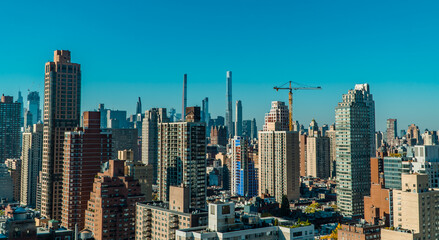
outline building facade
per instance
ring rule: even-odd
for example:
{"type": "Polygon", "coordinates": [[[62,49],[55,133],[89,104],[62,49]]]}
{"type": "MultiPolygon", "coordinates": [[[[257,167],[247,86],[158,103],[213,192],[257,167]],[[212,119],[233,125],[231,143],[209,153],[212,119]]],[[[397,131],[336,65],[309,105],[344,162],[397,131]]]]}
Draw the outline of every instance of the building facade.
{"type": "Polygon", "coordinates": [[[119,160],[111,160],[107,162],[109,167],[102,173],[98,173],[94,180],[93,187],[93,192],[90,193],[90,198],[87,204],[87,209],[85,212],[85,227],[92,232],[94,239],[99,240],[122,239],[135,239],[135,229],[136,203],[141,202],[145,200],[142,194],[139,182],[130,176],[124,176],[124,162],[119,160]]]}
{"type": "Polygon", "coordinates": [[[249,197],[253,197],[258,195],[258,173],[255,162],[251,159],[250,154],[250,147],[248,141],[239,136],[235,136],[231,141],[231,163],[232,167],[231,176],[231,194],[234,195],[249,197]]]}
{"type": "Polygon", "coordinates": [[[337,185],[337,205],[343,215],[348,216],[362,215],[364,210],[363,199],[370,194],[370,174],[363,174],[370,172],[370,157],[375,155],[375,147],[374,140],[375,126],[374,103],[369,88],[369,84],[357,84],[354,89],[343,95],[342,101],[337,104],[336,111],[336,141],[337,161],[336,165],[337,185]]]}
{"type": "Polygon", "coordinates": [[[73,131],[65,133],[64,142],[63,183],[62,208],[62,218],[61,225],[68,229],[74,229],[77,223],[79,229],[83,230],[85,221],[85,211],[87,208],[87,202],[90,198],[95,177],[100,171],[101,165],[111,159],[112,155],[112,137],[110,132],[100,129],[100,112],[84,112],[84,126],[73,131]]]}
{"type": "Polygon", "coordinates": [[[6,159],[11,158],[20,158],[20,130],[21,126],[20,121],[21,117],[20,113],[22,108],[21,104],[17,102],[13,102],[13,96],[6,96],[2,95],[0,101],[0,163],[4,163],[6,159]]]}
{"type": "Polygon", "coordinates": [[[45,66],[45,78],[44,111],[43,150],[42,169],[41,214],[49,218],[54,219],[61,220],[62,200],[62,178],[64,151],[63,147],[64,141],[64,134],[68,131],[73,131],[75,127],[79,126],[80,120],[81,80],[81,65],[71,62],[70,51],[64,50],[56,50],[54,53],[54,58],[53,62],[47,62],[45,66]]]}

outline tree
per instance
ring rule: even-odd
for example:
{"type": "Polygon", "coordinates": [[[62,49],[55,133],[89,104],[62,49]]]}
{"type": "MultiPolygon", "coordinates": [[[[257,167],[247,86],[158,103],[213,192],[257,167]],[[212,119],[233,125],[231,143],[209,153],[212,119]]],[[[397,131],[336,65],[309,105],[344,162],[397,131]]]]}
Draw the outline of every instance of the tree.
{"type": "Polygon", "coordinates": [[[289,201],[286,195],[283,195],[282,198],[281,206],[280,210],[281,216],[289,216],[290,214],[290,206],[289,201]]]}

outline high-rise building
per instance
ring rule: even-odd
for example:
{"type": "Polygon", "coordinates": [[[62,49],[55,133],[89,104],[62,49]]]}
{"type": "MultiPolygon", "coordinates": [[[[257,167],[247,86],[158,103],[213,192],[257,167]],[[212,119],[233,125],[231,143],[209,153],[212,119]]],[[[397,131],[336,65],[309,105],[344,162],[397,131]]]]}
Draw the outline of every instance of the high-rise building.
{"type": "Polygon", "coordinates": [[[70,51],[64,50],[56,50],[54,53],[54,61],[45,63],[45,86],[44,109],[43,155],[42,166],[41,214],[47,218],[61,220],[62,200],[62,178],[64,154],[64,140],[65,132],[69,131],[73,131],[75,127],[79,126],[80,120],[81,79],[81,71],[80,64],[72,63],[71,60],[70,51]]]}
{"type": "Polygon", "coordinates": [[[139,96],[138,99],[136,106],[136,115],[139,114],[143,113],[142,112],[142,106],[141,99],[139,96]]]}
{"type": "Polygon", "coordinates": [[[189,189],[183,187],[171,186],[170,189],[170,197],[169,202],[156,202],[137,203],[136,232],[136,239],[177,239],[175,236],[175,231],[179,229],[184,229],[194,227],[204,226],[207,225],[207,212],[203,209],[194,209],[189,207],[190,203],[190,198],[189,189]]]}
{"type": "Polygon", "coordinates": [[[228,132],[228,137],[231,137],[233,134],[233,130],[232,101],[232,73],[231,71],[227,71],[226,76],[226,107],[225,120],[225,124],[227,128],[228,132]]]}
{"type": "Polygon", "coordinates": [[[24,122],[24,101],[20,90],[18,93],[17,103],[21,104],[20,105],[20,127],[22,127],[24,122]]]}
{"type": "Polygon", "coordinates": [[[387,131],[386,132],[386,139],[388,144],[392,146],[394,145],[394,141],[396,137],[397,139],[397,119],[387,119],[386,126],[387,131]]]}
{"type": "Polygon", "coordinates": [[[231,141],[231,169],[232,167],[231,176],[231,194],[234,195],[249,197],[258,196],[258,179],[256,166],[254,161],[250,157],[250,147],[248,141],[239,136],[235,136],[231,141]]]}
{"type": "Polygon", "coordinates": [[[152,165],[147,165],[141,162],[137,161],[133,161],[133,155],[131,150],[126,150],[122,151],[119,151],[119,155],[118,160],[124,160],[125,166],[125,176],[132,176],[136,180],[138,180],[141,187],[141,193],[144,195],[146,203],[152,201],[153,168],[152,165]],[[128,153],[129,157],[125,154],[128,153]]]}
{"type": "Polygon", "coordinates": [[[265,122],[263,127],[263,131],[267,131],[268,128],[273,128],[268,125],[276,124],[280,124],[279,130],[282,131],[289,131],[289,111],[288,107],[284,102],[278,101],[273,101],[271,104],[271,108],[269,113],[266,113],[265,118],[265,122]]]}
{"type": "Polygon", "coordinates": [[[142,161],[144,164],[151,165],[153,169],[153,182],[156,183],[157,179],[157,174],[158,168],[157,170],[158,148],[158,124],[164,122],[169,122],[167,115],[166,108],[153,108],[145,112],[145,116],[143,121],[142,132],[142,161]]]}
{"type": "Polygon", "coordinates": [[[109,160],[106,165],[107,167],[104,172],[96,174],[90,195],[90,199],[87,204],[87,209],[85,212],[85,227],[92,232],[94,239],[99,240],[122,239],[135,239],[136,203],[146,200],[141,193],[140,183],[131,176],[124,176],[124,161],[116,160],[109,160]]]}
{"type": "Polygon", "coordinates": [[[242,104],[240,100],[239,99],[236,103],[235,110],[236,110],[235,117],[236,115],[235,122],[235,136],[242,136],[242,104]]]}
{"type": "Polygon", "coordinates": [[[10,173],[8,172],[8,168],[5,163],[0,163],[0,201],[5,202],[12,202],[13,200],[13,192],[12,179],[10,173]]]}
{"type": "Polygon", "coordinates": [[[256,123],[256,119],[254,118],[253,118],[251,126],[251,137],[252,139],[256,139],[258,136],[258,132],[256,123]]]}
{"type": "Polygon", "coordinates": [[[206,136],[210,136],[210,121],[209,104],[209,100],[207,97],[202,100],[202,110],[201,112],[202,116],[201,117],[201,121],[206,123],[206,136]]]}
{"type": "Polygon", "coordinates": [[[429,181],[427,175],[419,174],[402,174],[402,190],[394,190],[393,212],[394,210],[393,220],[395,229],[382,230],[382,239],[388,240],[393,239],[439,239],[439,234],[438,230],[439,224],[436,220],[439,213],[439,209],[436,207],[439,196],[439,192],[429,188],[429,181]],[[411,238],[404,237],[400,235],[409,235],[411,238]]]}
{"type": "Polygon", "coordinates": [[[370,157],[375,155],[374,132],[375,134],[374,121],[374,103],[369,88],[369,84],[357,84],[354,89],[343,95],[342,101],[337,104],[336,111],[336,122],[337,174],[337,206],[343,215],[350,216],[362,215],[364,208],[363,202],[364,196],[370,195],[370,175],[365,173],[370,172],[370,157]]]}
{"type": "Polygon", "coordinates": [[[104,104],[102,103],[98,105],[98,107],[97,111],[101,112],[100,113],[101,121],[100,119],[101,125],[101,127],[99,128],[103,129],[107,128],[107,113],[109,109],[106,109],[104,104]]]}
{"type": "Polygon", "coordinates": [[[308,135],[305,134],[307,133],[301,132],[300,133],[299,138],[300,164],[300,176],[306,177],[307,175],[307,166],[306,162],[307,158],[306,151],[307,153],[307,139],[308,135]]]}
{"type": "Polygon", "coordinates": [[[13,96],[6,96],[2,95],[0,102],[0,163],[4,163],[6,159],[11,158],[20,158],[20,127],[21,129],[20,119],[21,115],[20,114],[21,105],[17,102],[13,102],[13,96]]]}
{"type": "Polygon", "coordinates": [[[407,129],[406,137],[407,141],[410,146],[420,145],[422,144],[422,140],[421,135],[419,128],[414,124],[412,124],[408,126],[408,131],[407,129]]]}
{"type": "Polygon", "coordinates": [[[36,91],[32,91],[31,93],[30,91],[27,97],[27,112],[31,114],[32,118],[31,117],[32,121],[31,122],[27,122],[27,126],[34,125],[32,124],[37,124],[41,119],[40,99],[39,93],[36,91]]]}
{"type": "Polygon", "coordinates": [[[227,128],[224,126],[212,126],[210,137],[211,143],[209,144],[213,145],[217,145],[226,146],[228,141],[228,135],[227,128]]]}
{"type": "Polygon", "coordinates": [[[272,109],[269,111],[274,115],[267,118],[264,127],[264,131],[260,131],[258,136],[259,144],[258,148],[259,154],[259,177],[260,181],[259,188],[260,194],[268,194],[276,199],[280,203],[284,194],[290,200],[294,200],[298,199],[300,195],[299,182],[300,175],[299,162],[299,137],[298,132],[285,131],[288,127],[288,113],[287,118],[274,116],[280,116],[279,111],[279,106],[285,106],[284,102],[272,102],[272,109]]]}
{"type": "Polygon", "coordinates": [[[38,176],[41,170],[42,166],[43,136],[43,124],[34,124],[32,128],[28,127],[23,134],[22,141],[22,152],[21,156],[22,162],[21,185],[21,189],[20,204],[24,206],[36,207],[38,176]]]}
{"type": "Polygon", "coordinates": [[[17,158],[19,159],[7,159],[5,162],[12,179],[13,193],[14,202],[15,201],[20,202],[21,184],[21,171],[22,163],[21,159],[17,158]]]}
{"type": "Polygon", "coordinates": [[[183,120],[184,121],[186,117],[187,98],[187,74],[184,74],[183,82],[183,86],[182,103],[182,111],[181,120],[183,120]]]}
{"type": "Polygon", "coordinates": [[[108,109],[107,112],[106,117],[107,115],[107,128],[116,129],[121,129],[128,128],[127,113],[126,111],[122,110],[112,110],[108,109]]]}
{"type": "Polygon", "coordinates": [[[329,130],[326,131],[325,136],[327,136],[330,140],[330,160],[331,178],[334,178],[336,175],[336,137],[335,124],[331,124],[333,125],[330,125],[329,130]]]}
{"type": "Polygon", "coordinates": [[[196,112],[195,108],[198,108],[198,112],[200,107],[191,108],[187,107],[187,122],[163,123],[159,123],[158,138],[158,185],[159,199],[162,201],[169,201],[169,187],[182,185],[190,189],[191,198],[190,207],[198,209],[204,209],[206,205],[206,150],[205,123],[195,121],[200,118],[196,116],[196,112]]]}
{"type": "Polygon", "coordinates": [[[64,145],[63,174],[62,224],[66,229],[74,229],[77,223],[79,229],[83,229],[85,221],[85,211],[87,208],[87,202],[90,198],[90,192],[92,192],[93,182],[96,174],[100,172],[101,165],[111,159],[112,155],[112,137],[111,132],[100,129],[100,112],[84,112],[84,125],[82,129],[80,128],[70,132],[65,132],[64,145]]]}
{"type": "Polygon", "coordinates": [[[330,138],[323,136],[314,118],[310,125],[308,132],[309,135],[306,140],[306,172],[307,176],[310,176],[323,179],[326,179],[330,177],[330,138]]]}
{"type": "Polygon", "coordinates": [[[127,150],[132,150],[133,152],[134,161],[138,161],[139,159],[138,133],[137,129],[131,128],[128,128],[124,129],[108,129],[108,131],[111,131],[112,135],[112,143],[113,150],[112,159],[116,159],[118,155],[118,151],[127,150]]]}

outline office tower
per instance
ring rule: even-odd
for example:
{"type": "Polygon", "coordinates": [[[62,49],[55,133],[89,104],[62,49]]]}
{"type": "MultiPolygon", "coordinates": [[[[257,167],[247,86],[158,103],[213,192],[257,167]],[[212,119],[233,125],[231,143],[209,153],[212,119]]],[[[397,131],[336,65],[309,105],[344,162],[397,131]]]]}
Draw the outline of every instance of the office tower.
{"type": "Polygon", "coordinates": [[[393,202],[393,190],[384,188],[384,163],[383,158],[379,157],[380,158],[371,158],[371,181],[371,185],[370,196],[364,196],[364,218],[368,223],[373,224],[379,224],[384,226],[389,227],[393,225],[393,208],[391,207],[393,202]]]}
{"type": "Polygon", "coordinates": [[[300,132],[299,139],[299,143],[300,161],[299,166],[300,164],[299,170],[300,168],[300,176],[306,177],[307,175],[307,166],[306,162],[307,158],[306,154],[307,148],[307,137],[306,133],[302,132],[300,132]]]}
{"type": "Polygon", "coordinates": [[[12,202],[13,200],[13,188],[12,179],[10,173],[8,172],[8,168],[5,163],[0,163],[0,201],[5,202],[12,202]]]}
{"type": "Polygon", "coordinates": [[[408,126],[406,137],[408,145],[413,146],[422,144],[422,140],[421,135],[419,128],[414,124],[412,124],[408,126]]]}
{"type": "Polygon", "coordinates": [[[157,162],[158,156],[157,158],[158,152],[158,124],[162,122],[169,122],[166,113],[166,108],[153,108],[145,112],[145,116],[143,122],[142,131],[142,163],[153,166],[153,182],[156,183],[157,181],[157,162]]]}
{"type": "Polygon", "coordinates": [[[210,137],[211,142],[210,145],[215,145],[226,146],[228,141],[228,135],[227,128],[224,126],[212,126],[210,137]]]}
{"type": "Polygon", "coordinates": [[[75,127],[79,126],[80,120],[81,79],[81,73],[80,64],[71,63],[70,51],[64,50],[56,50],[54,53],[54,62],[46,62],[45,69],[44,125],[43,140],[42,180],[41,201],[41,214],[47,218],[61,220],[62,196],[62,177],[64,154],[64,136],[65,132],[74,130],[75,127]]]}
{"type": "Polygon", "coordinates": [[[243,120],[242,123],[242,133],[241,135],[243,138],[252,139],[251,133],[252,121],[253,120],[243,120]]]}
{"type": "Polygon", "coordinates": [[[436,219],[439,214],[439,209],[436,207],[439,196],[439,192],[429,188],[428,177],[427,175],[417,174],[402,174],[402,190],[394,190],[394,196],[393,207],[394,213],[393,217],[395,229],[382,229],[382,239],[388,240],[393,239],[439,239],[438,230],[439,225],[436,219]]]}
{"type": "Polygon", "coordinates": [[[250,153],[250,147],[248,141],[239,136],[235,136],[231,141],[231,168],[232,166],[231,175],[231,194],[234,195],[249,197],[258,196],[258,187],[257,172],[254,161],[251,160],[249,155],[250,153]]]}
{"type": "Polygon", "coordinates": [[[175,236],[175,231],[179,229],[183,229],[203,226],[207,225],[207,212],[203,210],[190,208],[190,198],[189,189],[183,187],[171,186],[170,189],[170,198],[168,203],[163,202],[137,203],[136,234],[136,239],[177,239],[175,236]]]}
{"type": "Polygon", "coordinates": [[[6,159],[11,158],[20,158],[20,130],[21,126],[20,121],[20,113],[21,105],[17,102],[13,102],[13,96],[6,96],[2,95],[0,102],[0,163],[4,163],[6,159]]]}
{"type": "Polygon", "coordinates": [[[92,189],[85,213],[85,227],[92,232],[95,240],[118,239],[135,239],[136,203],[146,200],[141,193],[140,183],[131,176],[124,176],[124,161],[116,160],[111,160],[107,162],[108,167],[103,173],[98,173],[94,180],[92,189]],[[108,204],[96,204],[100,202],[108,204]]]}
{"type": "Polygon", "coordinates": [[[201,121],[206,123],[206,136],[210,136],[210,120],[209,105],[209,101],[207,97],[202,100],[202,111],[201,121]]]}
{"type": "Polygon", "coordinates": [[[232,101],[232,73],[231,71],[227,71],[226,74],[226,104],[225,123],[226,128],[227,126],[228,133],[228,137],[231,137],[233,134],[233,130],[232,101]]]}
{"type": "Polygon", "coordinates": [[[143,113],[142,112],[142,106],[141,99],[139,96],[138,99],[136,106],[136,115],[139,114],[143,113]]]}
{"type": "Polygon", "coordinates": [[[32,121],[31,122],[27,122],[27,126],[32,126],[30,125],[36,124],[40,121],[41,121],[40,99],[39,93],[36,91],[32,91],[31,93],[30,91],[27,97],[27,112],[31,114],[32,118],[31,117],[32,121]]]}
{"type": "Polygon", "coordinates": [[[251,124],[251,137],[252,139],[256,139],[258,136],[258,132],[256,123],[256,119],[254,117],[251,124]]]}
{"type": "Polygon", "coordinates": [[[235,117],[235,132],[234,136],[241,136],[242,134],[242,104],[240,100],[239,99],[236,103],[235,110],[236,110],[235,117]]]}
{"type": "Polygon", "coordinates": [[[85,211],[87,207],[87,202],[90,198],[90,192],[93,191],[92,187],[95,176],[101,170],[101,165],[111,159],[112,155],[112,137],[111,132],[100,129],[100,112],[84,112],[84,125],[82,129],[80,128],[70,132],[65,132],[64,145],[63,174],[62,224],[66,229],[74,229],[77,223],[79,229],[83,229],[85,220],[85,211]]]}
{"type": "Polygon", "coordinates": [[[365,173],[370,173],[370,157],[375,156],[375,145],[373,140],[375,131],[373,123],[374,115],[374,104],[370,93],[368,84],[357,84],[354,90],[349,90],[348,94],[343,94],[342,100],[336,108],[336,128],[337,174],[336,172],[338,182],[337,187],[337,206],[343,215],[350,216],[362,215],[364,209],[363,202],[364,196],[370,195],[370,175],[365,173]],[[374,149],[374,155],[371,154],[371,149],[374,149]]]}
{"type": "Polygon", "coordinates": [[[211,124],[209,125],[214,126],[225,126],[225,118],[221,116],[217,116],[217,118],[215,119],[211,119],[211,124]]]}
{"type": "Polygon", "coordinates": [[[181,120],[184,121],[185,121],[186,115],[187,99],[187,74],[184,74],[183,83],[183,87],[182,104],[182,111],[181,120]]]}
{"type": "Polygon", "coordinates": [[[42,166],[43,136],[43,124],[34,124],[32,128],[28,127],[23,134],[22,139],[22,152],[21,156],[22,162],[21,185],[21,189],[20,204],[24,206],[36,207],[38,176],[41,170],[42,166]]]}
{"type": "Polygon", "coordinates": [[[387,131],[386,132],[386,138],[387,142],[391,147],[392,145],[393,147],[395,138],[397,138],[397,119],[387,119],[386,126],[387,131]]]}
{"type": "Polygon", "coordinates": [[[24,122],[24,105],[23,105],[24,103],[23,98],[20,90],[18,93],[17,103],[21,104],[20,105],[20,127],[22,127],[24,122]]]}
{"type": "Polygon", "coordinates": [[[268,128],[273,128],[268,125],[276,124],[280,124],[279,132],[280,131],[289,131],[289,113],[288,106],[286,106],[284,102],[278,101],[273,101],[271,104],[271,108],[269,113],[266,113],[265,118],[265,122],[263,127],[263,131],[267,131],[268,128]]]}
{"type": "Polygon", "coordinates": [[[330,140],[328,137],[324,137],[318,127],[317,122],[313,119],[310,125],[308,132],[309,135],[306,140],[306,172],[307,176],[310,176],[323,179],[326,179],[330,177],[330,140]]]}
{"type": "MultiPolygon", "coordinates": [[[[276,199],[281,204],[283,194],[290,200],[294,200],[298,199],[300,195],[299,182],[300,175],[299,162],[299,136],[297,132],[285,131],[285,124],[281,121],[286,121],[286,127],[288,130],[288,118],[275,118],[276,122],[267,117],[264,126],[264,131],[260,131],[258,136],[259,166],[259,175],[260,183],[259,188],[261,194],[268,194],[276,199]]],[[[272,109],[278,109],[278,106],[282,106],[283,102],[272,102],[272,108],[269,113],[276,112],[272,109]]]]}
{"type": "Polygon", "coordinates": [[[320,131],[322,136],[326,136],[326,131],[330,130],[329,129],[329,126],[326,124],[324,124],[321,128],[320,126],[320,131]]]}
{"type": "Polygon", "coordinates": [[[13,193],[13,197],[14,201],[20,202],[21,182],[21,168],[22,164],[21,159],[6,159],[5,163],[7,167],[12,179],[13,193]]]}
{"type": "Polygon", "coordinates": [[[159,123],[158,136],[158,187],[159,199],[162,201],[169,201],[169,187],[182,185],[190,189],[191,199],[190,207],[200,209],[204,209],[206,205],[206,150],[205,123],[194,121],[200,118],[196,116],[197,111],[199,114],[199,106],[198,111],[187,107],[187,122],[165,123],[159,123]]]}
{"type": "Polygon", "coordinates": [[[169,111],[169,116],[170,122],[174,122],[178,121],[178,119],[176,115],[176,110],[173,108],[172,107],[169,111]]]}
{"type": "Polygon", "coordinates": [[[107,110],[107,128],[117,129],[128,128],[127,113],[126,111],[120,110],[107,110]]]}
{"type": "Polygon", "coordinates": [[[375,146],[376,150],[380,149],[383,145],[384,144],[384,140],[383,136],[384,136],[383,132],[379,131],[374,134],[375,140],[375,146]]]}

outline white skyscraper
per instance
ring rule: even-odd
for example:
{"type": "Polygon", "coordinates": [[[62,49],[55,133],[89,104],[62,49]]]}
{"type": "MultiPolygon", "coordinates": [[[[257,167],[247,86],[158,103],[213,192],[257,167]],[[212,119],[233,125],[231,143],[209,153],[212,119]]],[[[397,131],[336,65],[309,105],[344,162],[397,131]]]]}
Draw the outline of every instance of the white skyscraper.
{"type": "Polygon", "coordinates": [[[374,102],[368,84],[357,84],[354,90],[349,90],[348,94],[343,94],[342,102],[339,102],[335,110],[336,116],[336,144],[337,160],[336,164],[337,184],[337,205],[341,212],[346,216],[353,216],[363,214],[363,197],[370,194],[370,174],[365,174],[370,172],[370,157],[375,155],[375,135],[375,125],[374,102]]]}

